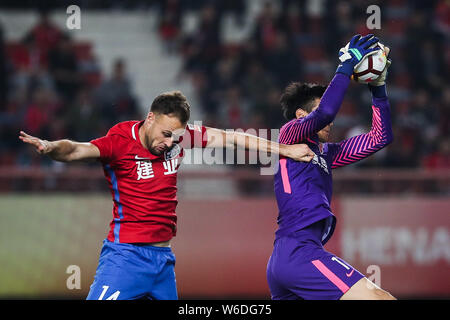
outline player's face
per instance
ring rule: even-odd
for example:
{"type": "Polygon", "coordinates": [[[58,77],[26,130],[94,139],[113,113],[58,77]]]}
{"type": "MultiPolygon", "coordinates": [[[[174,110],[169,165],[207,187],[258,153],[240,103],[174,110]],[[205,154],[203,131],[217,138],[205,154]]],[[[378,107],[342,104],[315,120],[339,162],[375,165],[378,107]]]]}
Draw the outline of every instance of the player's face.
{"type": "Polygon", "coordinates": [[[150,152],[154,155],[158,156],[162,154],[171,148],[174,142],[179,140],[179,138],[184,132],[186,124],[182,124],[177,117],[162,114],[156,115],[151,112],[147,118],[148,125],[145,133],[146,145],[150,152]]]}
{"type": "MultiPolygon", "coordinates": [[[[330,124],[329,124],[317,133],[318,134],[318,138],[320,142],[324,143],[329,141],[330,134],[331,128],[333,125],[332,121],[330,124]]],[[[318,107],[321,99],[316,99],[315,103],[316,103],[315,107],[313,107],[312,111],[316,110],[318,107]]]]}

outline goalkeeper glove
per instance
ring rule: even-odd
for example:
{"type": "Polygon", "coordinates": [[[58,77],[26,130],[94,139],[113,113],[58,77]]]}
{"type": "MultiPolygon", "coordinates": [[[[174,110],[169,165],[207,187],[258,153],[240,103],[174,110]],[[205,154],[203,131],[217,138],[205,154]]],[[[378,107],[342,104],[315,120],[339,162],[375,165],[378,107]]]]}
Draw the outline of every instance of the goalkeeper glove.
{"type": "Polygon", "coordinates": [[[368,85],[373,86],[381,86],[385,85],[386,78],[387,74],[387,70],[391,64],[392,63],[391,59],[389,59],[390,48],[379,43],[379,45],[384,52],[384,53],[387,59],[386,64],[386,65],[381,74],[376,80],[373,81],[368,85]]]}
{"type": "Polygon", "coordinates": [[[372,34],[370,34],[363,37],[360,35],[355,35],[346,46],[340,49],[339,54],[339,59],[341,62],[336,71],[336,73],[341,73],[345,74],[350,77],[353,73],[354,68],[358,66],[363,60],[367,56],[374,53],[380,49],[373,46],[378,43],[379,39],[372,34]]]}
{"type": "MultiPolygon", "coordinates": [[[[386,78],[388,69],[391,64],[391,60],[387,59],[385,68],[384,69],[379,77],[375,80],[368,84],[368,88],[369,88],[374,98],[387,98],[387,93],[385,83],[386,78]]],[[[380,46],[383,50],[386,56],[387,58],[391,49],[387,47],[380,44],[379,43],[380,46]]]]}

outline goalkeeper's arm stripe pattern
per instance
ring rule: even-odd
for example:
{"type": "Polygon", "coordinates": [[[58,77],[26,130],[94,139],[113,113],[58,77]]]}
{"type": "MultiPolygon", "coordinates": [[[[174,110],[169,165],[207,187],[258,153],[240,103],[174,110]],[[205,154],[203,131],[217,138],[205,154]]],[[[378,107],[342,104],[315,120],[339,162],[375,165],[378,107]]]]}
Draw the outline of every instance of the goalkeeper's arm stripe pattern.
{"type": "Polygon", "coordinates": [[[283,126],[280,131],[279,142],[285,144],[293,144],[303,142],[305,141],[333,121],[341,105],[350,81],[349,77],[343,74],[337,73],[330,83],[322,97],[318,108],[307,116],[306,117],[292,120],[283,126]]]}
{"type": "Polygon", "coordinates": [[[286,144],[293,144],[298,143],[305,140],[317,131],[317,119],[310,119],[303,121],[303,119],[296,119],[289,122],[280,130],[280,134],[279,143],[286,144]]]}
{"type": "Polygon", "coordinates": [[[372,129],[368,133],[356,136],[343,141],[339,145],[339,150],[335,156],[332,164],[332,168],[338,168],[361,160],[382,149],[392,141],[392,131],[390,121],[389,110],[380,108],[373,106],[372,129]]]}

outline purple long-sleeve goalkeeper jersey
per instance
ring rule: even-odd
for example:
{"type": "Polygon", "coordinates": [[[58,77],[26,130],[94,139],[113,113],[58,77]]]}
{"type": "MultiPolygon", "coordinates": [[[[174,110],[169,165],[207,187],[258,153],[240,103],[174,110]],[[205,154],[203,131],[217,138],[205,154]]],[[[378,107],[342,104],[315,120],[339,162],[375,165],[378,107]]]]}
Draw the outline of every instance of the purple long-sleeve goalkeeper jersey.
{"type": "Polygon", "coordinates": [[[330,83],[322,97],[318,108],[303,118],[294,119],[285,124],[280,130],[279,143],[288,144],[306,143],[315,154],[313,160],[308,163],[295,161],[288,158],[281,158],[278,170],[274,178],[274,187],[279,211],[276,238],[287,235],[294,235],[298,231],[320,220],[325,219],[326,225],[323,232],[322,243],[326,243],[332,235],[336,224],[336,219],[330,208],[332,193],[332,170],[358,161],[365,158],[384,147],[392,141],[392,134],[389,103],[385,94],[382,98],[372,97],[373,108],[372,127],[370,132],[347,139],[338,143],[319,143],[317,132],[333,121],[339,109],[350,81],[349,77],[338,73],[330,83]]]}

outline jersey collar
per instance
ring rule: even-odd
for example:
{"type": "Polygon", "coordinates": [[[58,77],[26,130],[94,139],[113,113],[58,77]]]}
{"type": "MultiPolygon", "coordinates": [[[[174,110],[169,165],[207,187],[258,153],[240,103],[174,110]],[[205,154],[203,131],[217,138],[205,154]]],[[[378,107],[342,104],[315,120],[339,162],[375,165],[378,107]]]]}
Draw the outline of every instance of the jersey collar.
{"type": "MultiPolygon", "coordinates": [[[[139,128],[141,127],[145,120],[142,120],[137,122],[132,126],[131,130],[132,138],[138,143],[140,147],[146,151],[146,153],[145,157],[147,157],[151,160],[159,159],[164,157],[164,154],[163,154],[159,156],[154,155],[146,148],[145,148],[140,139],[139,132],[139,128]]],[[[137,155],[140,156],[144,157],[144,155],[137,155]]]]}

